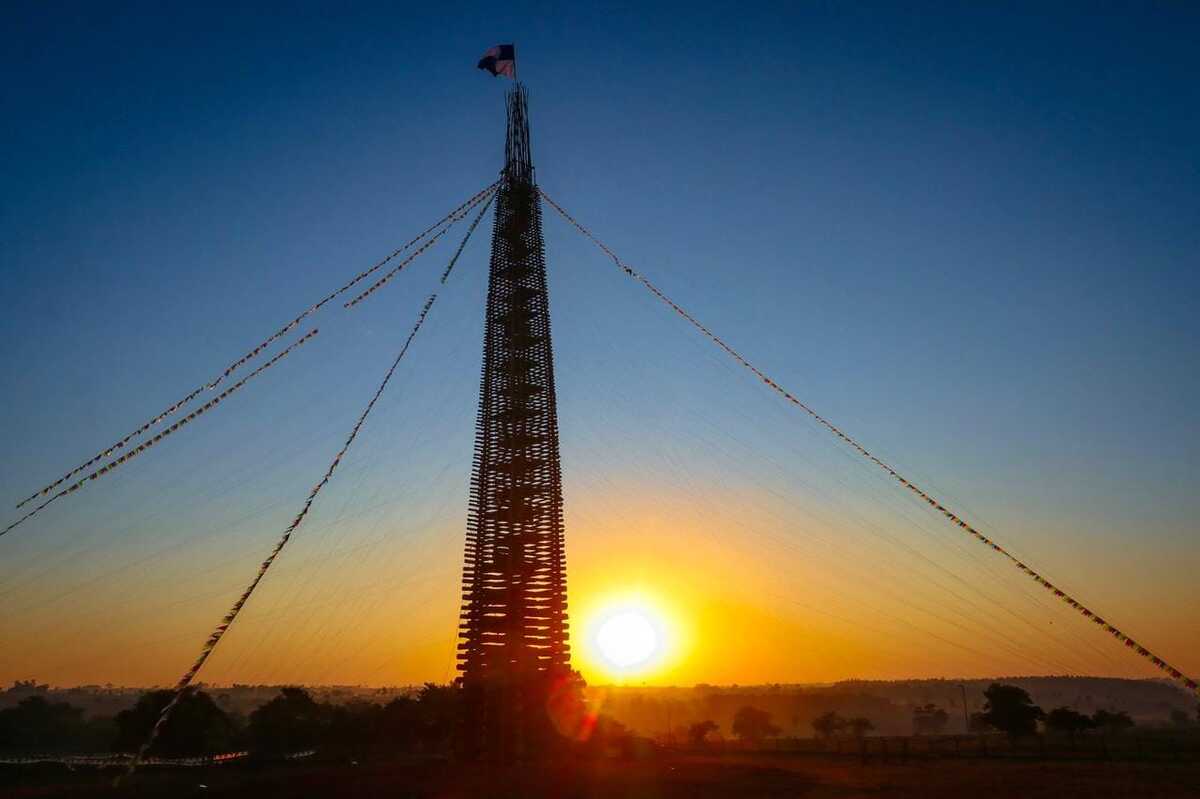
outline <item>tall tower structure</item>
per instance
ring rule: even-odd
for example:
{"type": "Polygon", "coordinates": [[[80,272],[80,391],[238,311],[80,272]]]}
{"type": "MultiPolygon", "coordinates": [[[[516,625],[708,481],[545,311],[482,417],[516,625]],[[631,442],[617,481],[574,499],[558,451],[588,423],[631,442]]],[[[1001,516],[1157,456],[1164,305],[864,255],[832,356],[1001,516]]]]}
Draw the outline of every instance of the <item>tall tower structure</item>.
{"type": "Polygon", "coordinates": [[[549,727],[547,704],[554,684],[569,672],[569,660],[562,493],[554,373],[540,204],[531,157],[525,88],[517,83],[507,96],[506,161],[496,199],[486,311],[483,358],[466,542],[458,666],[466,708],[461,746],[467,756],[522,757],[539,749],[549,727]]]}

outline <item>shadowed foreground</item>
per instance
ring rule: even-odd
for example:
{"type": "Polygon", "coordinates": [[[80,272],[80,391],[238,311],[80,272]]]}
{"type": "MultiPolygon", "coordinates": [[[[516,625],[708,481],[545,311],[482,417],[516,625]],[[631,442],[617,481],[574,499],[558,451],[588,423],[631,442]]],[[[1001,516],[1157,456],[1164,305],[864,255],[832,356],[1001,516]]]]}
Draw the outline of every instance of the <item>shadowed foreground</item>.
{"type": "Polygon", "coordinates": [[[717,797],[901,797],[985,799],[1016,796],[1052,799],[1086,797],[1194,797],[1200,794],[1200,764],[1074,761],[1040,762],[989,760],[953,760],[906,764],[863,764],[852,761],[767,754],[714,756],[678,755],[638,761],[609,760],[499,769],[454,765],[441,760],[356,766],[310,765],[216,768],[203,771],[145,773],[124,790],[112,790],[106,777],[93,773],[4,773],[0,791],[13,798],[70,796],[275,797],[614,797],[631,799],[717,797]]]}

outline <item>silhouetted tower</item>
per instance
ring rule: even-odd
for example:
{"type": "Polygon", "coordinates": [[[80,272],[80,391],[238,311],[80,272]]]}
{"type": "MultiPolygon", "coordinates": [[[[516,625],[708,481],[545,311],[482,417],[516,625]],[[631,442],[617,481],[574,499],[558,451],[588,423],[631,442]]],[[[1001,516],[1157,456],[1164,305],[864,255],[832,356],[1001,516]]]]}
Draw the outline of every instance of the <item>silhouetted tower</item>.
{"type": "Polygon", "coordinates": [[[549,726],[545,708],[552,687],[569,669],[562,488],[548,298],[539,198],[531,159],[526,97],[523,86],[517,83],[507,96],[506,162],[496,200],[486,313],[482,372],[466,544],[458,667],[467,710],[461,744],[465,755],[506,759],[526,756],[542,749],[549,726]]]}

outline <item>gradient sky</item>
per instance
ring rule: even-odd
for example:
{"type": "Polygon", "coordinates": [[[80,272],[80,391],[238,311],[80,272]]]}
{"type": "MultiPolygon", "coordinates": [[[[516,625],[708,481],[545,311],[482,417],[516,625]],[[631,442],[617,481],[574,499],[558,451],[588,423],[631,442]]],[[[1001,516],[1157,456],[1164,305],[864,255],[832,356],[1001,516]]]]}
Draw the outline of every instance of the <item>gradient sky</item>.
{"type": "MultiPolygon", "coordinates": [[[[1008,4],[992,10],[931,4],[699,4],[572,7],[515,3],[460,5],[295,4],[288,11],[10,2],[0,14],[0,269],[6,313],[0,316],[0,497],[13,503],[87,458],[220,370],[291,317],[492,181],[501,165],[505,82],[473,69],[488,45],[514,40],[532,111],[534,157],[541,186],[673,297],[799,396],[1181,669],[1199,673],[1200,353],[1200,159],[1200,13],[1184,4],[1008,4]]],[[[723,357],[548,211],[545,218],[563,439],[571,599],[579,663],[590,680],[610,679],[589,651],[590,620],[631,597],[666,617],[674,643],[646,682],[742,682],[1011,673],[1157,674],[869,469],[723,357]]],[[[317,339],[161,446],[0,539],[0,680],[173,682],[322,472],[385,370],[452,249],[444,242],[361,308],[322,312],[317,339]]],[[[205,680],[393,683],[450,677],[485,284],[486,235],[478,236],[334,484],[212,661],[205,680]]]]}

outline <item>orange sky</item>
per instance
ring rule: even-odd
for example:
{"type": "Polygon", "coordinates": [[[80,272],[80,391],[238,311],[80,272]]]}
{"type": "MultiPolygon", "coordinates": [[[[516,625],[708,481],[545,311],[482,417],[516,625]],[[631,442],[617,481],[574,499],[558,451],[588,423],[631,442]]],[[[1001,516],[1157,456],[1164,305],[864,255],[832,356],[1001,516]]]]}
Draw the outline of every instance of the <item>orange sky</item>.
{"type": "MultiPolygon", "coordinates": [[[[574,663],[591,683],[693,684],[698,683],[822,682],[849,678],[1064,673],[1157,676],[1144,662],[1130,656],[1060,603],[1050,602],[1020,573],[947,526],[935,546],[922,537],[905,542],[930,560],[818,517],[796,517],[790,526],[769,514],[775,500],[765,495],[748,504],[744,486],[628,503],[619,515],[610,513],[615,496],[633,496],[616,487],[575,500],[569,512],[569,575],[574,663]],[[663,626],[663,649],[644,667],[621,673],[607,665],[595,645],[596,620],[609,609],[625,606],[642,609],[663,626]],[[945,563],[967,577],[959,581],[933,565],[945,563]],[[749,504],[765,509],[760,518],[745,518],[749,504]]],[[[323,535],[319,523],[288,552],[232,629],[201,677],[206,681],[398,684],[452,678],[460,529],[444,523],[425,547],[409,550],[384,538],[358,537],[349,530],[373,528],[393,518],[383,511],[379,520],[343,522],[338,537],[323,535]]],[[[169,574],[136,571],[74,591],[74,595],[2,622],[6,645],[0,679],[34,678],[55,683],[161,684],[174,680],[233,597],[253,560],[215,547],[168,561],[169,574]],[[156,606],[143,604],[141,590],[166,591],[156,606]]],[[[1189,631],[1174,630],[1167,620],[1142,619],[1140,627],[1189,666],[1189,631]]],[[[251,553],[270,536],[243,544],[251,553]]]]}

